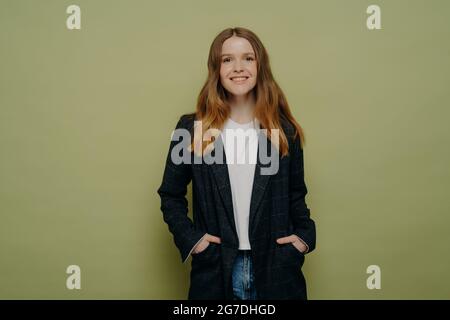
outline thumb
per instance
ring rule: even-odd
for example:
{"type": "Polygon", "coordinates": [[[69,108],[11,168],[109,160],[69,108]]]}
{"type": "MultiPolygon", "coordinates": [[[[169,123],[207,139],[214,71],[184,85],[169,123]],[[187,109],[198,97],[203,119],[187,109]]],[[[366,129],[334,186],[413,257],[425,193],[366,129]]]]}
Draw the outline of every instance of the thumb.
{"type": "Polygon", "coordinates": [[[221,239],[218,237],[211,235],[209,235],[206,237],[209,242],[212,242],[220,244],[221,243],[221,239]]]}
{"type": "Polygon", "coordinates": [[[276,240],[278,244],[284,244],[292,242],[291,238],[290,237],[290,236],[286,237],[283,237],[276,240]]]}

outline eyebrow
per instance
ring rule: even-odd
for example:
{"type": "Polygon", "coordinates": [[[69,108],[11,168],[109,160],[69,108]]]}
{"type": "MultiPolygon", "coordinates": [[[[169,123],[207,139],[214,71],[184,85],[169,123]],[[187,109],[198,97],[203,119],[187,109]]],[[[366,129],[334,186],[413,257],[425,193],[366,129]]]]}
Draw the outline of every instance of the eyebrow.
{"type": "MultiPolygon", "coordinates": [[[[256,55],[252,52],[246,52],[241,55],[256,55]]],[[[226,56],[233,56],[233,54],[225,53],[226,54],[221,54],[221,57],[226,56]]]]}

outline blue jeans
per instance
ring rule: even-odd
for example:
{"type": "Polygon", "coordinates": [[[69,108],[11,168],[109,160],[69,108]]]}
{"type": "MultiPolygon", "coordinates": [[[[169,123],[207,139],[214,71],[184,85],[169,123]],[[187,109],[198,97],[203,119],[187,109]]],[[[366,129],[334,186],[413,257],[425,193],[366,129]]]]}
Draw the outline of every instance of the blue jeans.
{"type": "Polygon", "coordinates": [[[236,258],[233,265],[232,277],[233,293],[233,300],[256,300],[257,296],[256,289],[254,285],[254,280],[253,269],[250,250],[239,250],[236,258]]]}

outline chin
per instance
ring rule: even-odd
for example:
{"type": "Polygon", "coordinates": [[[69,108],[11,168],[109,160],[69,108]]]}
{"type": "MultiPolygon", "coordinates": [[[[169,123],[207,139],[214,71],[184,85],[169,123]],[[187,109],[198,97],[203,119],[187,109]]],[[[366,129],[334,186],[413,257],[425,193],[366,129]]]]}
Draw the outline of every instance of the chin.
{"type": "Polygon", "coordinates": [[[240,88],[228,87],[230,88],[226,88],[228,92],[235,96],[245,96],[249,94],[252,90],[254,88],[240,88]]]}
{"type": "Polygon", "coordinates": [[[243,91],[245,92],[239,91],[229,91],[231,94],[238,97],[239,96],[246,96],[252,91],[250,90],[246,91],[243,91]]]}

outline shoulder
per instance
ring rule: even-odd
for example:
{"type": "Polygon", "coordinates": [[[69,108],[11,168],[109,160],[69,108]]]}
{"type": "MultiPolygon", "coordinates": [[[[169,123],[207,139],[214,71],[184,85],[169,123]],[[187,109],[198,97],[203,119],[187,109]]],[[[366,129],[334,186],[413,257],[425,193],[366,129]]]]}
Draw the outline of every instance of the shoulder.
{"type": "Polygon", "coordinates": [[[285,116],[281,115],[280,118],[280,122],[288,142],[289,153],[291,153],[291,150],[295,157],[295,155],[300,154],[300,156],[303,152],[303,146],[302,144],[303,142],[300,135],[300,132],[297,131],[297,127],[292,122],[288,120],[285,116]]]}
{"type": "Polygon", "coordinates": [[[289,142],[291,143],[294,141],[294,137],[296,132],[296,128],[295,127],[284,115],[280,115],[280,123],[284,133],[289,142]]]}
{"type": "Polygon", "coordinates": [[[188,113],[181,115],[178,121],[176,128],[183,128],[188,130],[191,131],[194,126],[195,116],[196,115],[194,111],[193,113],[188,113]]]}

